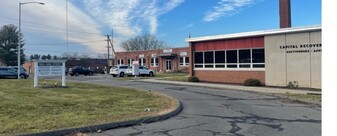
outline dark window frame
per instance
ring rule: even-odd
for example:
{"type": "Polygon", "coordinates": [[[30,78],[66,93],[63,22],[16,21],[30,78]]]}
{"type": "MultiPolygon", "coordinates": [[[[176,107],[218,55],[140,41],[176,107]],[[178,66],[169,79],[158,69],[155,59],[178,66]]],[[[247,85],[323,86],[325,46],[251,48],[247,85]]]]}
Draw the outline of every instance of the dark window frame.
{"type": "Polygon", "coordinates": [[[194,57],[193,59],[194,63],[194,68],[201,69],[205,68],[207,69],[211,68],[224,69],[260,69],[264,69],[265,67],[265,49],[263,48],[244,48],[240,49],[235,49],[225,50],[203,51],[198,51],[193,53],[194,57]],[[253,59],[257,57],[259,58],[257,62],[253,59]],[[220,55],[221,59],[217,59],[220,55]]]}

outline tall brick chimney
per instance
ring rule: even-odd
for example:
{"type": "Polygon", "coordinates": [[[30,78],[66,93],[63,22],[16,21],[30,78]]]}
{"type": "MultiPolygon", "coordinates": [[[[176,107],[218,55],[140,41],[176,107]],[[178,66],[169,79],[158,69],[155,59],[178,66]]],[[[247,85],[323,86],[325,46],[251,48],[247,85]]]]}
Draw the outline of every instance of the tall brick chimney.
{"type": "Polygon", "coordinates": [[[291,4],[290,0],[279,0],[279,8],[280,24],[280,28],[286,28],[291,27],[291,4]]]}

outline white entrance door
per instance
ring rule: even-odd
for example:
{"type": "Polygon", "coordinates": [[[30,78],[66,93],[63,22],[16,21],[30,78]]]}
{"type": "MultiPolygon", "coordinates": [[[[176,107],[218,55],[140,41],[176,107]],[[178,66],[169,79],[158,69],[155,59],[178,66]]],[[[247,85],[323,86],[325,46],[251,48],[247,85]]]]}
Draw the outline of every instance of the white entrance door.
{"type": "Polygon", "coordinates": [[[172,64],[170,59],[167,59],[166,62],[166,71],[171,71],[172,69],[172,64]]]}

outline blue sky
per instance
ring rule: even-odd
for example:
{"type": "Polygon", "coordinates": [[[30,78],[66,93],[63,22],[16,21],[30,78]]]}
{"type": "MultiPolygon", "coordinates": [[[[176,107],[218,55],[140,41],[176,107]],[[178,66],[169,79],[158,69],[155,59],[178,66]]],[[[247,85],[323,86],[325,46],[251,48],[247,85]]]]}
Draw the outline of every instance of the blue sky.
{"type": "MultiPolygon", "coordinates": [[[[114,30],[114,40],[115,50],[120,51],[124,50],[118,46],[121,41],[143,33],[150,33],[156,35],[159,39],[165,41],[169,47],[186,47],[189,45],[185,41],[189,34],[194,37],[243,32],[272,29],[279,29],[279,17],[278,0],[68,0],[68,35],[69,45],[66,44],[66,0],[39,0],[42,2],[46,2],[45,6],[34,4],[22,5],[22,31],[26,39],[25,52],[27,55],[36,54],[43,54],[60,55],[67,52],[71,54],[76,53],[79,55],[88,55],[95,58],[99,54],[107,54],[106,47],[105,35],[111,35],[111,31],[114,30]]],[[[317,25],[321,25],[321,0],[292,0],[292,26],[295,27],[317,25]]],[[[19,0],[0,0],[0,25],[11,24],[18,25],[18,6],[19,0]]],[[[21,0],[21,2],[38,1],[38,0],[21,0]]]]}

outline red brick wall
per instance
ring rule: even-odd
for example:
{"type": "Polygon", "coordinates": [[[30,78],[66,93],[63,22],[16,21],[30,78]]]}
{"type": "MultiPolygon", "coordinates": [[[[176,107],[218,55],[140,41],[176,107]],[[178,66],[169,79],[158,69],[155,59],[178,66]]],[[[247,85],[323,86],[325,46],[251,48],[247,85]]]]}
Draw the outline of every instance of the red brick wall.
{"type": "Polygon", "coordinates": [[[34,62],[32,61],[27,61],[22,65],[27,72],[27,73],[31,74],[29,73],[34,73],[34,69],[35,71],[34,66],[34,62]]]}
{"type": "Polygon", "coordinates": [[[265,83],[265,72],[263,71],[228,71],[204,70],[194,70],[194,76],[198,77],[200,81],[213,82],[226,83],[230,83],[241,84],[247,79],[251,79],[251,78],[260,80],[261,82],[265,83]]]}
{"type": "MultiPolygon", "coordinates": [[[[166,69],[166,64],[165,60],[167,60],[163,57],[160,57],[157,55],[162,54],[163,54],[163,49],[158,49],[160,50],[149,50],[139,51],[121,52],[116,52],[115,59],[115,63],[113,64],[118,64],[118,59],[123,59],[125,65],[126,63],[127,65],[128,59],[133,59],[136,61],[140,60],[139,59],[139,55],[143,54],[145,59],[146,59],[146,63],[145,65],[146,67],[158,72],[161,71],[165,71],[166,69]],[[151,64],[151,54],[156,54],[159,62],[159,66],[155,67],[152,67],[151,64]]],[[[183,71],[188,72],[189,66],[186,67],[180,66],[179,65],[180,52],[187,52],[188,55],[190,55],[190,51],[188,47],[184,48],[172,48],[172,53],[178,55],[171,59],[172,66],[172,70],[175,71],[180,70],[178,71],[183,71]]]]}
{"type": "Polygon", "coordinates": [[[173,67],[175,70],[176,72],[176,70],[184,72],[189,72],[189,67],[193,65],[185,66],[181,66],[179,65],[180,61],[180,52],[187,52],[187,56],[185,57],[189,57],[190,53],[191,55],[189,48],[190,47],[185,47],[187,48],[174,48],[172,51],[172,52],[177,54],[176,60],[175,58],[172,62],[173,63],[173,67]]]}
{"type": "Polygon", "coordinates": [[[280,28],[286,28],[291,27],[291,1],[289,0],[279,0],[279,10],[280,24],[280,28]]]}
{"type": "Polygon", "coordinates": [[[247,79],[254,78],[252,79],[257,79],[264,83],[265,83],[265,72],[263,71],[248,71],[230,70],[194,70],[193,67],[193,55],[192,53],[196,51],[219,50],[241,49],[245,48],[249,48],[264,47],[264,38],[263,36],[260,36],[256,37],[241,38],[231,39],[205,41],[195,42],[190,43],[189,48],[191,52],[190,57],[190,66],[189,70],[190,72],[190,76],[195,76],[199,78],[199,80],[209,82],[230,83],[241,84],[247,79]]]}

